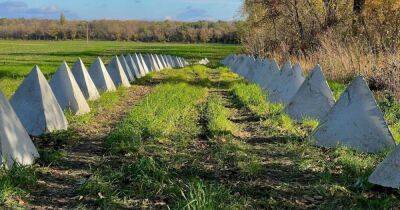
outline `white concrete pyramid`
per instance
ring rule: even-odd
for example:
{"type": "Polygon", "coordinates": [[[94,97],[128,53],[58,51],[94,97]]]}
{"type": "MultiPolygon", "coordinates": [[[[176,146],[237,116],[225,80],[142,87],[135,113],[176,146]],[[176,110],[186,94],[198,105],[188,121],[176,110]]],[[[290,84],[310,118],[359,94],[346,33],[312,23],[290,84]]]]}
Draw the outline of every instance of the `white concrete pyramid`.
{"type": "Polygon", "coordinates": [[[394,140],[381,111],[377,105],[373,95],[366,82],[362,76],[358,76],[348,87],[326,117],[320,124],[313,133],[310,140],[314,142],[319,146],[330,148],[340,146],[338,145],[344,146],[363,152],[374,153],[379,152],[391,147],[395,146],[394,140]]]}
{"type": "Polygon", "coordinates": [[[21,122],[29,134],[35,136],[39,136],[46,133],[58,130],[67,130],[68,124],[63,112],[54,95],[53,92],[46,79],[37,65],[33,69],[24,80],[10,100],[10,103],[21,122]]]}
{"type": "Polygon", "coordinates": [[[134,61],[138,68],[140,75],[140,77],[144,77],[146,75],[146,71],[144,65],[143,66],[143,61],[141,60],[142,58],[137,54],[136,54],[132,56],[133,61],[134,61]]]}
{"type": "Polygon", "coordinates": [[[167,57],[169,64],[172,68],[175,68],[176,67],[174,63],[173,58],[171,55],[168,55],[167,57]]]}
{"type": "Polygon", "coordinates": [[[132,71],[129,66],[124,56],[122,55],[118,57],[124,71],[127,77],[130,82],[133,82],[135,79],[134,74],[133,76],[132,71]]]}
{"type": "Polygon", "coordinates": [[[257,84],[261,87],[265,86],[267,84],[265,84],[271,75],[269,72],[270,64],[271,66],[270,62],[267,61],[269,60],[263,60],[258,62],[258,65],[256,65],[254,73],[252,77],[250,80],[257,84]]]}
{"type": "Polygon", "coordinates": [[[117,89],[116,88],[113,81],[110,76],[104,64],[100,58],[98,57],[95,61],[91,66],[89,70],[89,73],[95,85],[100,92],[107,92],[114,91],[117,89]]]}
{"type": "Polygon", "coordinates": [[[138,66],[137,65],[134,61],[131,55],[129,53],[125,58],[131,70],[133,75],[134,75],[135,78],[140,78],[142,77],[138,66]]]}
{"type": "Polygon", "coordinates": [[[30,165],[34,163],[35,158],[40,157],[37,150],[29,136],[13,109],[4,95],[0,91],[0,138],[1,146],[0,150],[1,156],[0,164],[2,165],[5,164],[9,168],[13,167],[14,161],[22,165],[30,165]]]}
{"type": "Polygon", "coordinates": [[[269,93],[275,89],[276,89],[276,87],[280,85],[281,81],[281,73],[279,69],[279,67],[276,61],[275,60],[271,60],[270,63],[269,67],[267,70],[267,71],[269,75],[264,82],[264,85],[261,87],[269,93]]]}
{"type": "Polygon", "coordinates": [[[113,81],[115,86],[131,87],[129,86],[131,86],[127,77],[119,60],[117,56],[114,56],[110,62],[107,66],[107,70],[110,75],[110,76],[113,81]]]}
{"type": "Polygon", "coordinates": [[[81,115],[90,112],[89,106],[82,92],[66,62],[64,61],[52,77],[49,83],[58,102],[60,106],[64,111],[68,109],[72,111],[75,115],[81,115]]]}
{"type": "Polygon", "coordinates": [[[316,119],[320,121],[327,115],[333,106],[335,102],[332,92],[325,78],[320,66],[318,64],[311,72],[301,86],[298,91],[285,108],[285,112],[294,120],[301,121],[305,118],[309,118],[316,119]]]}
{"type": "Polygon", "coordinates": [[[167,69],[171,68],[171,67],[167,61],[167,60],[165,55],[161,55],[161,58],[163,63],[166,69],[167,67],[167,69]]]}
{"type": "Polygon", "coordinates": [[[165,67],[162,62],[161,59],[160,55],[157,55],[156,53],[155,58],[156,60],[160,70],[164,69],[165,67]]]}
{"type": "Polygon", "coordinates": [[[155,68],[151,60],[151,58],[149,54],[145,54],[144,56],[143,54],[143,61],[147,67],[148,68],[148,72],[151,72],[155,70],[155,68]]]}
{"type": "Polygon", "coordinates": [[[72,69],[72,72],[86,100],[96,100],[100,98],[100,95],[94,83],[85,66],[80,58],[75,62],[75,63],[72,69]]]}
{"type": "Polygon", "coordinates": [[[150,61],[154,68],[154,71],[160,71],[160,68],[157,62],[156,57],[156,56],[152,54],[148,55],[150,56],[150,61]]]}
{"type": "Polygon", "coordinates": [[[375,169],[374,171],[369,177],[368,181],[371,183],[382,186],[387,187],[399,189],[400,187],[400,148],[398,145],[375,169]]]}
{"type": "Polygon", "coordinates": [[[144,56],[141,54],[138,55],[139,60],[141,63],[144,70],[144,72],[145,74],[141,76],[145,76],[146,75],[151,71],[150,66],[147,65],[145,61],[144,56]]]}
{"type": "Polygon", "coordinates": [[[282,69],[280,76],[280,83],[275,83],[277,84],[275,89],[271,92],[270,93],[269,98],[271,102],[276,103],[280,103],[285,104],[289,103],[291,99],[297,92],[304,81],[305,79],[303,75],[302,74],[302,70],[299,64],[296,65],[292,67],[291,66],[290,62],[286,62],[282,69]]]}

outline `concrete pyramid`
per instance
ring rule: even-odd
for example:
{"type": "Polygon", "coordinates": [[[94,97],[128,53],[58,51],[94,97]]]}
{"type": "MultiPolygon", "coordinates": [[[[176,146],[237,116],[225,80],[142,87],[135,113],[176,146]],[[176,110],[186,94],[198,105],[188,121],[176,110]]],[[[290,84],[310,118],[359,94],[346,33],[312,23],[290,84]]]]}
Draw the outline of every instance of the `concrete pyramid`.
{"type": "Polygon", "coordinates": [[[156,56],[152,54],[148,55],[150,56],[150,61],[152,64],[154,68],[154,71],[160,71],[160,67],[156,59],[156,56]]]}
{"type": "Polygon", "coordinates": [[[251,81],[257,84],[261,87],[263,86],[266,80],[267,79],[272,76],[271,75],[269,72],[270,64],[271,63],[267,61],[269,60],[257,60],[255,64],[253,72],[249,72],[251,73],[248,75],[250,81],[251,81]]]}
{"type": "Polygon", "coordinates": [[[115,91],[117,89],[116,88],[104,64],[100,58],[98,57],[95,61],[91,66],[89,70],[89,73],[94,83],[98,90],[98,91],[103,92],[115,91]]]}
{"type": "Polygon", "coordinates": [[[119,55],[119,60],[125,73],[127,77],[130,82],[133,82],[135,79],[134,74],[133,76],[132,71],[129,66],[124,56],[122,54],[120,57],[119,55]]]}
{"type": "Polygon", "coordinates": [[[146,74],[146,70],[144,64],[143,66],[143,62],[142,57],[141,57],[137,54],[135,54],[132,58],[135,63],[137,66],[141,77],[144,77],[146,74]]]}
{"type": "Polygon", "coordinates": [[[143,54],[143,61],[147,67],[148,68],[148,72],[151,72],[155,70],[155,68],[151,60],[151,58],[149,54],[145,54],[144,56],[143,54]]]}
{"type": "Polygon", "coordinates": [[[0,91],[0,138],[1,146],[0,150],[1,156],[0,163],[1,165],[5,164],[9,168],[13,167],[14,161],[20,164],[25,165],[32,165],[36,157],[39,157],[39,154],[36,148],[21,122],[18,118],[10,104],[4,95],[0,91]]]}
{"type": "Polygon", "coordinates": [[[157,55],[156,53],[155,58],[156,60],[160,70],[161,70],[165,68],[164,64],[162,63],[160,55],[157,55]]]}
{"type": "Polygon", "coordinates": [[[10,100],[10,103],[21,122],[29,134],[35,136],[39,136],[45,133],[54,131],[67,129],[68,124],[63,112],[54,95],[53,92],[46,79],[37,65],[33,69],[24,80],[10,100]]]}
{"type": "Polygon", "coordinates": [[[283,67],[280,76],[280,83],[278,83],[276,87],[270,94],[270,98],[269,98],[271,102],[276,103],[288,104],[293,96],[295,95],[304,81],[305,79],[302,74],[302,70],[299,64],[295,65],[292,69],[290,62],[287,62],[283,67]]]}
{"type": "Polygon", "coordinates": [[[400,159],[400,148],[398,145],[375,169],[374,171],[369,177],[368,181],[371,183],[382,186],[386,187],[395,188],[397,189],[400,188],[400,165],[399,167],[400,159]]]}
{"type": "Polygon", "coordinates": [[[84,114],[90,112],[89,106],[82,92],[66,62],[64,61],[58,69],[51,79],[49,83],[58,102],[61,108],[64,110],[70,109],[74,114],[79,115],[84,114]]]}
{"type": "Polygon", "coordinates": [[[248,61],[248,64],[246,70],[247,68],[247,71],[243,73],[243,77],[247,79],[249,81],[253,82],[252,78],[253,80],[255,73],[256,72],[258,67],[260,64],[260,60],[258,59],[256,60],[250,59],[250,61],[248,61]]]}
{"type": "Polygon", "coordinates": [[[113,81],[115,86],[131,87],[129,86],[131,86],[127,77],[119,60],[117,56],[114,56],[110,62],[107,67],[107,70],[110,75],[110,76],[113,81]]]}
{"type": "Polygon", "coordinates": [[[373,95],[366,82],[362,76],[358,76],[348,87],[326,117],[320,124],[313,133],[310,140],[314,142],[319,146],[331,148],[339,145],[344,146],[363,152],[374,153],[382,151],[395,145],[393,137],[375,100],[373,95]]]}
{"type": "Polygon", "coordinates": [[[162,61],[165,66],[165,68],[170,69],[168,68],[172,68],[171,67],[167,61],[167,57],[165,55],[161,55],[161,57],[162,61]]]}
{"type": "Polygon", "coordinates": [[[326,116],[333,106],[335,102],[332,92],[324,76],[320,66],[318,64],[311,72],[301,86],[298,91],[285,108],[285,112],[288,113],[291,118],[300,121],[307,117],[314,119],[321,120],[326,116]]]}
{"type": "Polygon", "coordinates": [[[176,67],[174,63],[173,58],[171,55],[168,55],[167,57],[169,64],[172,68],[175,68],[176,67]]]}
{"type": "Polygon", "coordinates": [[[275,60],[271,60],[270,63],[269,67],[267,70],[267,74],[269,74],[269,76],[265,79],[263,84],[262,87],[265,90],[269,92],[273,91],[279,84],[280,86],[281,80],[280,82],[281,77],[281,73],[279,69],[279,67],[276,61],[275,60]]]}
{"type": "Polygon", "coordinates": [[[87,100],[96,100],[101,97],[94,83],[85,66],[80,58],[79,58],[74,65],[72,69],[72,72],[84,96],[87,100]]]}
{"type": "Polygon", "coordinates": [[[141,78],[142,77],[138,67],[136,63],[134,61],[131,55],[129,53],[125,58],[131,70],[133,75],[137,78],[141,78]]]}
{"type": "Polygon", "coordinates": [[[145,61],[144,56],[141,54],[139,54],[138,57],[139,57],[139,61],[140,61],[143,67],[145,73],[144,77],[146,75],[151,71],[150,66],[147,65],[145,61]]]}

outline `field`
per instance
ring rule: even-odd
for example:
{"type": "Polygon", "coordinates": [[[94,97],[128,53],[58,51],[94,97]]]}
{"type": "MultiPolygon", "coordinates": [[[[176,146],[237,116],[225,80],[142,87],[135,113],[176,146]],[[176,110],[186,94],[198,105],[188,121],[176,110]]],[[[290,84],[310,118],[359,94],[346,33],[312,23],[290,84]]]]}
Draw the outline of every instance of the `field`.
{"type": "Polygon", "coordinates": [[[58,42],[40,41],[0,41],[0,90],[9,97],[14,92],[24,77],[32,69],[34,65],[38,65],[42,71],[48,78],[58,67],[63,60],[67,61],[70,66],[80,57],[88,68],[96,57],[100,56],[106,64],[111,58],[111,56],[129,53],[145,53],[166,54],[184,57],[190,59],[198,60],[205,57],[209,59],[215,64],[221,59],[231,53],[238,51],[239,47],[235,45],[205,44],[177,44],[124,42],[100,41],[92,41],[87,44],[86,41],[62,41],[58,42]]]}
{"type": "MultiPolygon", "coordinates": [[[[88,64],[98,55],[108,58],[112,55],[128,52],[156,52],[183,56],[195,60],[206,56],[214,62],[208,67],[198,65],[152,73],[134,82],[132,88],[120,88],[117,92],[103,94],[100,100],[90,103],[93,112],[82,116],[67,115],[70,125],[69,130],[55,133],[33,139],[42,156],[35,165],[30,167],[14,167],[13,171],[0,170],[0,202],[7,207],[44,208],[48,207],[90,209],[96,208],[111,209],[136,208],[171,209],[284,209],[288,208],[313,209],[382,209],[400,207],[400,195],[398,190],[382,188],[368,183],[367,178],[386,153],[372,155],[359,153],[345,148],[331,149],[321,149],[310,144],[306,139],[319,122],[308,120],[298,123],[293,121],[282,111],[282,106],[269,103],[268,97],[258,86],[248,83],[224,67],[218,66],[216,61],[228,54],[239,50],[238,46],[123,43],[109,42],[94,42],[87,46],[85,42],[4,42],[7,50],[1,49],[0,61],[7,64],[0,66],[1,78],[0,89],[10,95],[33,64],[39,64],[49,77],[63,59],[71,63],[79,56],[88,64]]],[[[392,102],[380,101],[386,118],[395,134],[400,115],[400,106],[392,102]]],[[[344,89],[345,85],[330,81],[336,99],[344,89]]]]}

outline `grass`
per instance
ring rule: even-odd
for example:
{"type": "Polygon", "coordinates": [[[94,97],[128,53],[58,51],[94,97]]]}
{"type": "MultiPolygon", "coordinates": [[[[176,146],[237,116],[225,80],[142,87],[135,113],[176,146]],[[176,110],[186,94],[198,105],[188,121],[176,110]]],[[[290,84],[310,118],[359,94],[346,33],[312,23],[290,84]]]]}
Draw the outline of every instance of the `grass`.
{"type": "Polygon", "coordinates": [[[232,94],[235,96],[236,102],[237,104],[241,106],[245,106],[251,111],[260,117],[264,115],[268,112],[267,98],[266,94],[261,91],[261,89],[258,85],[254,84],[249,84],[241,83],[233,86],[231,90],[232,94]]]}
{"type": "Polygon", "coordinates": [[[36,173],[33,167],[27,166],[16,165],[10,170],[3,168],[0,169],[0,203],[2,206],[6,206],[15,208],[23,205],[23,199],[29,195],[29,189],[35,186],[37,178],[36,173]]]}
{"type": "Polygon", "coordinates": [[[107,141],[110,149],[115,152],[123,152],[136,151],[138,146],[143,141],[156,141],[165,143],[169,142],[183,141],[195,137],[200,131],[197,125],[199,115],[197,111],[196,106],[206,93],[204,89],[189,86],[183,83],[175,84],[164,84],[155,88],[154,92],[138,104],[129,114],[125,121],[120,124],[107,141]]]}
{"type": "MultiPolygon", "coordinates": [[[[125,119],[109,137],[107,141],[107,146],[116,157],[124,156],[113,160],[103,160],[109,161],[94,171],[94,175],[78,190],[83,195],[93,196],[97,206],[104,208],[161,208],[184,209],[226,209],[242,206],[242,200],[231,194],[230,188],[208,179],[211,174],[205,167],[203,163],[203,151],[198,149],[203,143],[198,139],[203,130],[201,124],[202,119],[214,119],[214,129],[226,129],[227,113],[218,113],[222,108],[220,98],[214,95],[208,96],[207,91],[210,84],[219,84],[210,77],[210,69],[203,67],[196,66],[178,70],[167,70],[159,74],[151,74],[143,83],[158,83],[152,93],[133,108],[125,119]]],[[[204,129],[211,127],[205,125],[204,129]]]]}
{"type": "Polygon", "coordinates": [[[212,63],[210,65],[214,66],[218,65],[219,60],[230,54],[238,51],[239,47],[235,45],[209,44],[185,44],[163,43],[116,42],[112,41],[92,41],[88,44],[84,41],[4,41],[0,41],[0,89],[7,97],[11,96],[23,79],[30,71],[34,65],[38,65],[48,79],[52,75],[64,59],[72,68],[73,63],[80,57],[88,68],[98,55],[107,63],[113,55],[129,53],[149,53],[168,54],[177,56],[181,56],[193,61],[197,61],[206,56],[212,63]]]}
{"type": "Polygon", "coordinates": [[[209,97],[205,106],[205,120],[207,123],[207,128],[209,132],[212,137],[223,136],[231,134],[234,132],[234,124],[228,119],[230,115],[229,111],[223,104],[221,96],[213,94],[209,97]]]}
{"type": "MultiPolygon", "coordinates": [[[[346,148],[326,149],[317,148],[308,142],[307,138],[319,122],[307,118],[301,122],[295,122],[283,113],[283,106],[269,103],[259,87],[245,83],[222,68],[218,71],[199,66],[178,70],[168,70],[159,74],[151,74],[143,83],[157,84],[156,89],[148,98],[133,108],[128,116],[109,138],[111,148],[117,160],[106,160],[102,167],[95,169],[94,174],[80,189],[81,194],[93,196],[97,206],[104,208],[161,208],[184,209],[233,209],[256,208],[365,208],[394,207],[400,205],[398,192],[389,190],[381,191],[367,182],[367,178],[374,168],[387,154],[362,154],[346,148]],[[177,131],[174,119],[178,119],[184,115],[186,120],[179,120],[180,124],[193,129],[190,137],[184,130],[177,131]],[[248,116],[253,116],[250,121],[231,121],[239,115],[238,110],[249,112],[248,116]],[[165,109],[178,111],[157,111],[156,115],[152,110],[146,108],[145,101],[151,101],[154,109],[158,110],[161,103],[165,109]],[[190,95],[194,89],[203,92],[196,97],[180,97],[186,94],[190,95]],[[166,133],[150,128],[156,125],[164,125],[166,133]],[[184,105],[173,103],[183,98],[188,99],[184,105]],[[192,107],[190,112],[195,114],[186,114],[186,106],[192,107]],[[125,146],[126,142],[137,143],[133,147],[125,146]],[[176,130],[176,135],[171,135],[169,130],[176,130]],[[163,98],[174,98],[168,102],[163,98]],[[252,136],[246,136],[250,129],[252,136]],[[163,113],[168,113],[168,121],[163,113]],[[114,137],[115,133],[124,137],[114,137]],[[121,145],[119,139],[125,139],[121,145]]],[[[338,86],[333,93],[343,92],[343,86],[338,86]]],[[[397,109],[390,104],[386,104],[387,109],[397,109]]],[[[397,115],[393,115],[393,120],[397,119],[397,115]]]]}

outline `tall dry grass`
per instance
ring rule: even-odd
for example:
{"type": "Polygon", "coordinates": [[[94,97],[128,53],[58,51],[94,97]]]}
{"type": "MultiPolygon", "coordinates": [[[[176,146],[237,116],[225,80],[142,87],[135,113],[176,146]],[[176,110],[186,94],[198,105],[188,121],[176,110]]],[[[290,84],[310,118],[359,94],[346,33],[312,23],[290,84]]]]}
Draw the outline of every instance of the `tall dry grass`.
{"type": "Polygon", "coordinates": [[[346,42],[338,41],[330,35],[326,35],[320,38],[320,46],[310,54],[299,53],[296,55],[289,55],[287,52],[287,47],[283,45],[278,50],[270,55],[282,63],[288,59],[295,63],[300,63],[306,73],[310,70],[317,64],[320,64],[323,69],[325,76],[330,80],[341,82],[346,84],[352,80],[356,75],[362,75],[368,80],[370,88],[375,91],[388,93],[400,99],[400,53],[387,50],[373,51],[372,48],[354,39],[346,42]]]}

